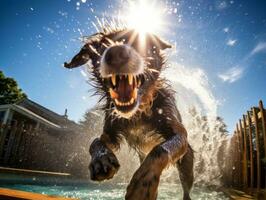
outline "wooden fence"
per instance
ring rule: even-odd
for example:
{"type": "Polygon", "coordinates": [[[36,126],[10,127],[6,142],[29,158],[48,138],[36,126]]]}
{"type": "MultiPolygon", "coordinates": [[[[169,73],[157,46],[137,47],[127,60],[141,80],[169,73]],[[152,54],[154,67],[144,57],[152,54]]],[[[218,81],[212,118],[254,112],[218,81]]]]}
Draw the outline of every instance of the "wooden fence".
{"type": "Polygon", "coordinates": [[[236,125],[236,128],[230,142],[230,147],[228,151],[228,159],[227,168],[225,176],[227,176],[227,184],[232,187],[242,189],[246,191],[252,191],[256,190],[265,189],[266,179],[266,115],[266,111],[263,107],[263,103],[261,100],[258,107],[253,107],[245,114],[243,116],[236,125]]]}
{"type": "Polygon", "coordinates": [[[29,154],[31,143],[33,138],[41,132],[41,130],[37,128],[35,128],[31,125],[29,125],[22,123],[18,123],[16,122],[11,125],[7,125],[0,122],[0,164],[3,166],[9,166],[16,165],[20,164],[22,168],[23,166],[27,162],[27,157],[29,154]]]}
{"type": "Polygon", "coordinates": [[[89,155],[88,146],[90,138],[87,134],[80,134],[72,132],[61,131],[45,128],[47,127],[38,127],[20,122],[13,123],[9,125],[3,124],[0,121],[0,166],[36,170],[60,172],[65,173],[69,173],[74,176],[83,178],[89,176],[88,171],[89,155]]]}

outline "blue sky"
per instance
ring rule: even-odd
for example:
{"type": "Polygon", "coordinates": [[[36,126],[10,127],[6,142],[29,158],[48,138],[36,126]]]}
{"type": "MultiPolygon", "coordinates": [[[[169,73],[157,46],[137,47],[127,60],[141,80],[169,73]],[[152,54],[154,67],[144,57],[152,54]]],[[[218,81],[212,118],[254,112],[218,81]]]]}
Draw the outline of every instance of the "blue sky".
{"type": "MultiPolygon", "coordinates": [[[[162,28],[161,35],[167,40],[175,44],[174,53],[170,60],[188,68],[197,68],[203,71],[210,90],[218,104],[218,114],[224,118],[231,132],[234,128],[234,124],[250,107],[258,104],[259,99],[266,101],[266,12],[266,2],[262,0],[246,1],[230,0],[184,0],[182,1],[160,1],[159,3],[165,7],[164,19],[167,23],[162,28]]],[[[89,35],[95,32],[93,24],[96,20],[95,16],[101,18],[103,13],[115,17],[125,4],[124,1],[98,0],[60,0],[56,1],[16,0],[0,0],[0,25],[1,29],[0,46],[1,55],[0,68],[8,76],[15,78],[21,87],[31,99],[63,115],[65,108],[68,108],[69,117],[77,121],[81,118],[84,112],[95,104],[96,98],[90,97],[89,86],[86,81],[82,68],[70,71],[63,68],[62,63],[69,60],[79,49],[81,45],[79,37],[83,35],[89,35]]]]}

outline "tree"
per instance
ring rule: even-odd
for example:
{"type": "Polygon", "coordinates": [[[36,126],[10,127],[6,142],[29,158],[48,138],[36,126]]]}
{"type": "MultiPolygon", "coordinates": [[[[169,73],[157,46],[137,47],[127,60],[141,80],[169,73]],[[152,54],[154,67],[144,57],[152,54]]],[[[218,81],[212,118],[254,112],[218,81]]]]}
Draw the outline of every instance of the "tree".
{"type": "Polygon", "coordinates": [[[1,70],[0,73],[0,105],[5,104],[12,104],[22,99],[27,97],[27,95],[19,88],[17,82],[12,78],[8,77],[7,78],[1,70]]]}
{"type": "Polygon", "coordinates": [[[90,136],[91,137],[95,136],[96,135],[100,135],[98,134],[102,132],[103,122],[103,112],[99,110],[99,109],[95,107],[95,108],[89,110],[85,112],[85,113],[82,120],[79,121],[79,123],[81,126],[84,132],[90,136]]]}

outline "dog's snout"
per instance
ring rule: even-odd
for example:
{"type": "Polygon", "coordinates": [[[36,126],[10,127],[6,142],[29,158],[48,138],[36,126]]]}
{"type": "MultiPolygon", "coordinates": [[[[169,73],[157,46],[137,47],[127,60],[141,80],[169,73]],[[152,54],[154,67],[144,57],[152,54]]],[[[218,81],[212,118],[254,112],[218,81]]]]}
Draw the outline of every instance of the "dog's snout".
{"type": "Polygon", "coordinates": [[[128,45],[124,44],[120,45],[111,46],[105,50],[101,59],[100,68],[100,72],[102,77],[109,77],[110,75],[117,74],[139,74],[143,72],[144,68],[143,63],[143,59],[139,53],[132,47],[128,45]]]}
{"type": "Polygon", "coordinates": [[[120,66],[125,65],[128,61],[130,57],[130,53],[126,46],[122,45],[118,45],[120,46],[114,46],[109,48],[106,53],[104,58],[106,63],[111,66],[120,66]]]}

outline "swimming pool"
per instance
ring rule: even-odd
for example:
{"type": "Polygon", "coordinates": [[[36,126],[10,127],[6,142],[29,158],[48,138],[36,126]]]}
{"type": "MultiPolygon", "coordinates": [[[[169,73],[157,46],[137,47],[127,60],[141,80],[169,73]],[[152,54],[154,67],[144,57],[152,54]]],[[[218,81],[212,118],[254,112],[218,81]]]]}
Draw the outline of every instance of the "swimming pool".
{"type": "MultiPolygon", "coordinates": [[[[101,184],[87,183],[79,184],[75,183],[66,185],[53,185],[43,184],[45,185],[37,184],[4,184],[0,183],[0,187],[10,188],[11,189],[15,189],[43,194],[54,195],[76,198],[83,200],[120,200],[124,199],[125,192],[126,188],[126,184],[109,184],[105,183],[101,184]]],[[[158,200],[171,200],[182,199],[182,190],[179,184],[170,183],[172,184],[165,183],[161,183],[159,189],[158,200]]],[[[191,195],[192,199],[205,200],[203,199],[220,200],[230,199],[225,196],[222,192],[212,191],[206,188],[200,187],[194,187],[191,195]]]]}

